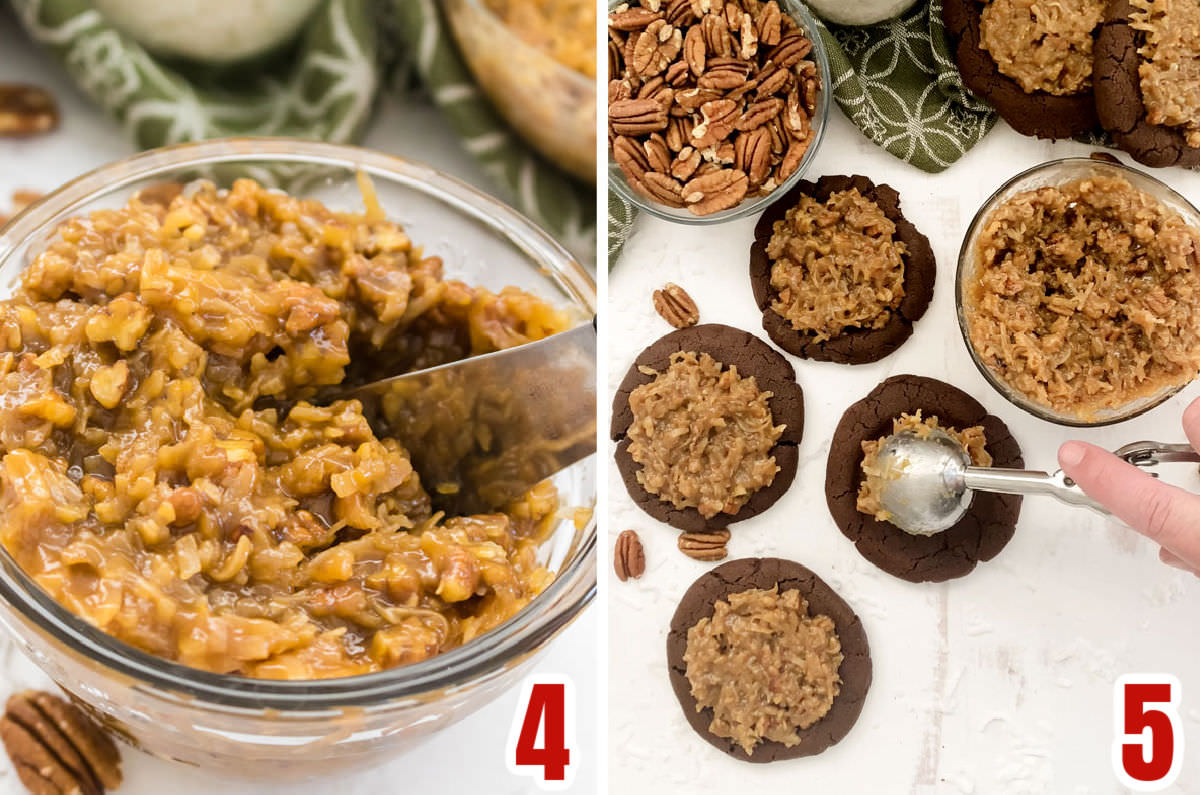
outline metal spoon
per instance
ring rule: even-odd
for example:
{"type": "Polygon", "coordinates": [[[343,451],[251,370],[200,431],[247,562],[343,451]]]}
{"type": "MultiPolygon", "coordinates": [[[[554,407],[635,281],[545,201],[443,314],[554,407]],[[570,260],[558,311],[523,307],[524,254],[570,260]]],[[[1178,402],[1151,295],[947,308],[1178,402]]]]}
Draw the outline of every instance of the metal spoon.
{"type": "Polygon", "coordinates": [[[408,452],[435,507],[456,516],[497,510],[542,480],[596,451],[596,334],[594,321],[525,345],[348,388],[336,387],[323,391],[322,402],[347,398],[361,400],[364,415],[379,436],[396,438],[408,452]]]}
{"type": "MultiPolygon", "coordinates": [[[[903,430],[888,437],[878,450],[876,464],[883,477],[879,500],[881,507],[890,514],[890,522],[911,534],[930,535],[949,529],[961,519],[970,504],[974,491],[1027,495],[1047,495],[1069,504],[1086,507],[1107,516],[1109,511],[1089,497],[1059,469],[1051,474],[1041,471],[971,466],[968,454],[961,444],[942,429],[934,428],[925,433],[903,430]]],[[[1169,462],[1200,462],[1200,456],[1187,444],[1168,444],[1143,441],[1127,445],[1113,452],[1130,463],[1143,468],[1169,462]]]]}

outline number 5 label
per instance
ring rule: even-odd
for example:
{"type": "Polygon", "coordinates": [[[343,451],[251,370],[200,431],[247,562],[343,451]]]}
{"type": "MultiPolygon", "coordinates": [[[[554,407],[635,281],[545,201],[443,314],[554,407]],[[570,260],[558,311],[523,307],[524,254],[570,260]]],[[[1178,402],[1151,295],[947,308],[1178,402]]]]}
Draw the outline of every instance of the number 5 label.
{"type": "Polygon", "coordinates": [[[533,777],[540,788],[546,790],[565,790],[572,784],[577,764],[571,753],[576,739],[575,692],[573,682],[567,676],[550,674],[533,674],[524,681],[506,747],[506,760],[509,771],[515,775],[533,777]]]}
{"type": "Polygon", "coordinates": [[[1115,774],[1123,785],[1136,792],[1158,791],[1170,786],[1179,775],[1184,751],[1184,739],[1178,710],[1181,699],[1181,685],[1176,677],[1165,674],[1129,674],[1118,678],[1114,690],[1114,711],[1115,731],[1112,757],[1115,774]]]}

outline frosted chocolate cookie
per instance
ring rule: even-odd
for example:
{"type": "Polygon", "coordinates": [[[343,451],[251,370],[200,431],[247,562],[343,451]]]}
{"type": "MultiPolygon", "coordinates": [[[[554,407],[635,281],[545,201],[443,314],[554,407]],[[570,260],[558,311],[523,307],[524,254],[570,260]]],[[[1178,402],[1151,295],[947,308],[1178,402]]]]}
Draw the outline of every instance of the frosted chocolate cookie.
{"type": "Polygon", "coordinates": [[[818,754],[843,739],[857,721],[872,679],[872,666],[866,633],[858,616],[830,586],[800,563],[776,558],[750,558],[731,561],[701,576],[685,593],[672,619],[667,640],[667,658],[670,681],[690,725],[704,739],[727,754],[744,761],[763,763],[818,754]]]}
{"type": "Polygon", "coordinates": [[[618,469],[632,498],[648,515],[686,532],[720,528],[766,511],[785,492],[795,476],[804,415],[802,390],[795,381],[793,368],[782,355],[748,332],[718,324],[702,324],[667,334],[642,352],[631,366],[614,397],[611,437],[617,444],[615,456],[618,469]]]}
{"type": "Polygon", "coordinates": [[[1153,167],[1200,165],[1200,5],[1192,0],[1114,0],[1108,4],[1095,48],[1095,100],[1100,122],[1120,148],[1130,153],[1137,161],[1153,167]]]}
{"type": "Polygon", "coordinates": [[[902,216],[899,194],[888,185],[877,185],[863,176],[826,176],[813,183],[804,180],[766,211],[756,226],[749,268],[754,297],[763,316],[763,328],[774,342],[791,354],[820,361],[855,364],[873,362],[893,352],[912,335],[913,324],[922,317],[931,301],[937,266],[927,238],[902,216]]]}
{"type": "Polygon", "coordinates": [[[939,425],[960,437],[976,465],[1023,468],[1021,450],[1004,423],[988,413],[974,398],[947,383],[914,375],[900,375],[889,378],[846,410],[833,435],[826,470],[826,499],[836,525],[864,557],[891,575],[914,582],[931,581],[938,582],[966,575],[980,562],[995,558],[1012,537],[1020,511],[1021,497],[977,492],[966,514],[955,526],[935,535],[913,535],[891,524],[879,508],[870,482],[870,467],[863,464],[874,445],[897,430],[897,423],[924,423],[936,417],[939,425]]]}
{"type": "Polygon", "coordinates": [[[943,19],[964,85],[993,105],[1001,117],[1022,134],[1044,138],[1067,138],[1096,128],[1097,120],[1092,84],[1094,40],[1103,15],[1104,0],[944,0],[943,19]]]}

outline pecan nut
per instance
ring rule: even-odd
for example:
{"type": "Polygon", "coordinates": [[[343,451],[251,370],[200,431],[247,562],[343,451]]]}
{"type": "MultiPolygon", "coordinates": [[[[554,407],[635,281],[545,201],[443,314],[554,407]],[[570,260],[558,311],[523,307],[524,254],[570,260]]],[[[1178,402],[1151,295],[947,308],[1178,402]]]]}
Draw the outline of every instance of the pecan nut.
{"type": "Polygon", "coordinates": [[[701,28],[697,26],[692,26],[685,36],[683,50],[684,60],[693,75],[698,77],[703,74],[706,65],[707,47],[701,28]]]}
{"type": "Polygon", "coordinates": [[[643,30],[652,23],[663,18],[663,14],[641,7],[634,6],[622,11],[615,12],[609,15],[609,26],[613,29],[627,32],[643,30]]]}
{"type": "Polygon", "coordinates": [[[53,96],[46,90],[33,85],[0,83],[0,137],[28,137],[48,132],[57,127],[59,120],[59,111],[53,96]]]}
{"type": "Polygon", "coordinates": [[[760,44],[767,46],[773,46],[779,43],[782,31],[782,14],[776,0],[771,0],[761,8],[758,20],[758,37],[760,44]]]}
{"type": "Polygon", "coordinates": [[[812,42],[799,31],[793,31],[782,37],[779,43],[771,50],[770,58],[778,66],[785,69],[795,66],[812,51],[812,42]]]}
{"type": "Polygon", "coordinates": [[[111,738],[79,708],[47,692],[27,691],[9,697],[4,715],[0,720],[0,737],[21,781],[33,795],[74,792],[84,795],[101,795],[108,789],[116,789],[122,782],[119,753],[111,738]]]}
{"type": "Polygon", "coordinates": [[[652,200],[674,208],[680,208],[684,207],[683,192],[683,187],[680,182],[669,175],[651,171],[647,171],[635,179],[631,177],[630,184],[634,190],[652,200]]]}
{"type": "Polygon", "coordinates": [[[614,551],[614,568],[616,575],[620,581],[624,582],[631,578],[636,579],[641,577],[645,571],[645,556],[643,546],[636,532],[632,530],[626,530],[619,534],[614,551]]]}
{"type": "Polygon", "coordinates": [[[734,165],[740,170],[746,173],[751,186],[760,186],[769,176],[772,154],[772,142],[770,130],[761,126],[740,136],[735,140],[735,154],[734,165]]]}
{"type": "Polygon", "coordinates": [[[689,533],[682,533],[678,538],[677,544],[680,551],[689,557],[696,560],[708,562],[720,560],[727,556],[727,544],[731,535],[729,529],[721,529],[703,532],[689,533]]]}
{"type": "Polygon", "coordinates": [[[663,130],[667,125],[667,113],[665,108],[653,99],[642,98],[621,99],[609,105],[609,120],[613,133],[617,135],[641,135],[663,130]]]}
{"type": "Polygon", "coordinates": [[[683,188],[682,197],[691,213],[698,215],[707,215],[733,207],[740,203],[748,191],[749,183],[747,175],[742,171],[735,169],[722,169],[700,176],[694,176],[683,188]]]}
{"type": "Polygon", "coordinates": [[[663,19],[658,19],[645,28],[639,35],[633,51],[633,56],[630,66],[633,71],[643,76],[651,76],[661,74],[681,51],[683,44],[683,34],[679,29],[672,26],[663,19]]]}
{"type": "Polygon", "coordinates": [[[699,314],[696,303],[684,289],[675,283],[668,283],[662,288],[653,292],[652,299],[654,308],[660,316],[675,328],[680,329],[689,327],[698,324],[699,314]]]}
{"type": "Polygon", "coordinates": [[[709,147],[724,140],[733,132],[739,117],[737,103],[733,100],[723,99],[709,101],[703,104],[700,109],[702,121],[693,127],[691,144],[697,148],[702,149],[709,147]]]}

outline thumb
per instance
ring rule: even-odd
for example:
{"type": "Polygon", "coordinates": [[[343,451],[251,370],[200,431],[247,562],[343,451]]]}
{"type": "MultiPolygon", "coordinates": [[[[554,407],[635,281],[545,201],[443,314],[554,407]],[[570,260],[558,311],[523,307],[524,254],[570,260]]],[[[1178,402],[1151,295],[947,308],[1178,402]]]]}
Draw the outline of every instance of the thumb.
{"type": "Polygon", "coordinates": [[[1058,453],[1059,462],[1065,474],[1077,483],[1084,492],[1110,510],[1113,515],[1195,568],[1200,568],[1200,496],[1162,482],[1105,450],[1087,443],[1072,441],[1062,445],[1058,453]]]}

